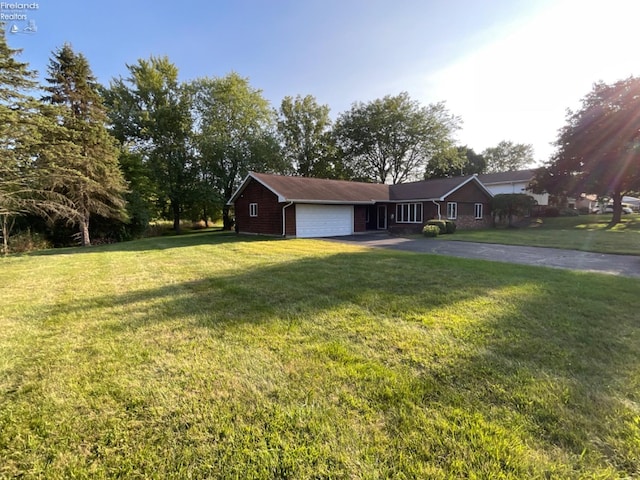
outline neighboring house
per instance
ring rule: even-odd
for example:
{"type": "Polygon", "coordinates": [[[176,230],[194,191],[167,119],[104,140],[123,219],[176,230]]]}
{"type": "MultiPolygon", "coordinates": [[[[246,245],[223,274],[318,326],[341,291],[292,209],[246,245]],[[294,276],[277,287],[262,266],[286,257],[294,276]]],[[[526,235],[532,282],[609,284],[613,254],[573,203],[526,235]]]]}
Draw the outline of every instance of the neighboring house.
{"type": "Polygon", "coordinates": [[[549,204],[549,194],[534,194],[527,190],[529,184],[534,177],[536,170],[534,169],[478,175],[478,178],[493,195],[502,194],[506,194],[523,193],[531,196],[536,200],[538,205],[545,206],[549,204]]]}
{"type": "Polygon", "coordinates": [[[237,232],[305,238],[349,235],[373,230],[410,231],[419,232],[429,219],[453,219],[461,229],[486,227],[491,224],[490,211],[491,194],[475,176],[430,180],[405,184],[391,185],[254,173],[249,173],[227,204],[234,206],[237,232]]]}
{"type": "Polygon", "coordinates": [[[623,196],[622,198],[622,202],[623,204],[627,204],[633,210],[637,212],[640,211],[640,198],[629,196],[623,196]]]}
{"type": "Polygon", "coordinates": [[[569,199],[568,204],[569,208],[583,209],[590,213],[594,208],[599,207],[597,195],[589,194],[591,195],[583,194],[579,198],[575,199],[569,199]]]}
{"type": "MultiPolygon", "coordinates": [[[[587,209],[588,212],[591,212],[602,205],[603,201],[599,199],[597,195],[592,195],[582,194],[580,198],[575,201],[575,208],[579,209],[582,208],[587,209]]],[[[622,205],[630,208],[635,211],[640,211],[640,199],[635,197],[629,196],[622,196],[622,205]]],[[[612,205],[611,200],[606,203],[612,205]]]]}

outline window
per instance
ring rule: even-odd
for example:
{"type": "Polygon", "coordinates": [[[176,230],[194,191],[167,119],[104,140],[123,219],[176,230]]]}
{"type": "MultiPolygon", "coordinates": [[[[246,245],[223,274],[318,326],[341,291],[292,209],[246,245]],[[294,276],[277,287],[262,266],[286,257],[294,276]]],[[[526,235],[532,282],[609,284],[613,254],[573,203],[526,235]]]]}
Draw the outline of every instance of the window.
{"type": "Polygon", "coordinates": [[[448,202],[447,205],[447,218],[450,219],[457,219],[457,202],[448,202]]]}
{"type": "Polygon", "coordinates": [[[249,206],[249,213],[250,217],[257,217],[258,215],[258,204],[256,203],[250,203],[249,206]]]}
{"type": "Polygon", "coordinates": [[[475,219],[482,219],[483,217],[483,204],[481,203],[475,203],[474,211],[475,213],[475,219]]]}
{"type": "Polygon", "coordinates": [[[408,204],[396,204],[396,223],[422,223],[423,217],[422,207],[422,203],[412,203],[408,204]]]}

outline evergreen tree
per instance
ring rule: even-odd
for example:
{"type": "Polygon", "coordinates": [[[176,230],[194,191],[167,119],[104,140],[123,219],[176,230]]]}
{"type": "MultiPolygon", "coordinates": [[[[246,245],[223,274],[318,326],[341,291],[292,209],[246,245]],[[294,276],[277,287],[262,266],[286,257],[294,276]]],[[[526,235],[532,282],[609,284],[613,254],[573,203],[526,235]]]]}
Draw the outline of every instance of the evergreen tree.
{"type": "Polygon", "coordinates": [[[89,228],[91,215],[125,220],[125,202],[123,197],[127,190],[125,181],[118,164],[119,149],[115,140],[106,129],[107,115],[99,91],[99,87],[86,58],[81,54],[75,53],[69,44],[65,44],[53,53],[48,69],[48,85],[45,90],[49,94],[42,99],[53,105],[61,106],[59,122],[66,130],[64,139],[74,144],[77,148],[54,160],[59,168],[67,174],[64,180],[55,185],[57,191],[64,195],[71,201],[78,213],[76,217],[69,220],[78,225],[80,241],[83,246],[90,245],[90,237],[89,228]]]}
{"type": "Polygon", "coordinates": [[[7,46],[4,30],[0,28],[0,224],[3,241],[1,250],[5,255],[9,249],[9,237],[17,216],[29,214],[34,214],[46,217],[57,214],[72,218],[75,214],[73,207],[65,197],[50,189],[51,182],[57,180],[62,173],[38,166],[38,158],[54,158],[64,150],[73,150],[73,145],[64,145],[51,139],[63,130],[57,123],[55,115],[56,109],[44,106],[29,93],[37,89],[35,80],[36,72],[29,70],[28,65],[16,59],[20,52],[7,46]]]}

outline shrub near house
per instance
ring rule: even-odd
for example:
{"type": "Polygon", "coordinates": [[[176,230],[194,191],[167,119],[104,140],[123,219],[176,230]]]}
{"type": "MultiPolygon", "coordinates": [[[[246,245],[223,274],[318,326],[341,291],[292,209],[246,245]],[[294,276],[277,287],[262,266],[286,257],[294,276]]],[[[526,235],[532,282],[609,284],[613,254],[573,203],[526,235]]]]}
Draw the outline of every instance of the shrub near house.
{"type": "Polygon", "coordinates": [[[530,195],[519,193],[521,194],[499,194],[494,196],[491,203],[491,206],[494,218],[497,218],[502,221],[502,220],[506,219],[508,223],[508,226],[513,226],[513,223],[516,218],[530,214],[532,208],[535,204],[535,200],[530,195]]]}
{"type": "MultiPolygon", "coordinates": [[[[457,227],[455,222],[451,220],[430,220],[426,223],[425,227],[430,226],[435,226],[439,229],[439,234],[453,234],[456,230],[457,227]]],[[[423,231],[424,233],[424,228],[423,231]]]]}
{"type": "Polygon", "coordinates": [[[429,237],[433,238],[438,236],[441,232],[441,230],[439,226],[431,224],[428,224],[423,227],[423,234],[425,237],[429,237]]]}

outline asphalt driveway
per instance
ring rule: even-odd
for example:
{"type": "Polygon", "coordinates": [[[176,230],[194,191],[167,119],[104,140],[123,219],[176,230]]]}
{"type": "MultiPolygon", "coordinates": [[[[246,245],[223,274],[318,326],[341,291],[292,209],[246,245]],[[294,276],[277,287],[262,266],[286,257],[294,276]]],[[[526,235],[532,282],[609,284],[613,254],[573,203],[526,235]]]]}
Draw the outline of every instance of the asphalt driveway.
{"type": "Polygon", "coordinates": [[[340,237],[325,238],[326,240],[357,244],[371,247],[386,248],[413,252],[434,254],[502,262],[577,270],[640,278],[640,256],[604,254],[551,248],[532,247],[455,241],[429,238],[410,238],[398,237],[375,233],[340,237]]]}

